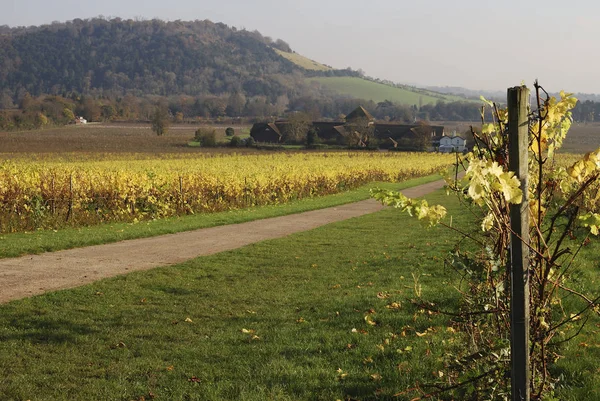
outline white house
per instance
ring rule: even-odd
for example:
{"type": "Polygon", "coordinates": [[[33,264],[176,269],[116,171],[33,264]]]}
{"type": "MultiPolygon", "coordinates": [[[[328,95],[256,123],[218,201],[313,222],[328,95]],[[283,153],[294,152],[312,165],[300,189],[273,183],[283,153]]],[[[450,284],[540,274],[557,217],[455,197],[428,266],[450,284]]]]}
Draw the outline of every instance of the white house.
{"type": "Polygon", "coordinates": [[[438,151],[444,153],[461,152],[465,152],[467,149],[466,144],[466,140],[459,136],[443,136],[440,140],[438,151]]]}

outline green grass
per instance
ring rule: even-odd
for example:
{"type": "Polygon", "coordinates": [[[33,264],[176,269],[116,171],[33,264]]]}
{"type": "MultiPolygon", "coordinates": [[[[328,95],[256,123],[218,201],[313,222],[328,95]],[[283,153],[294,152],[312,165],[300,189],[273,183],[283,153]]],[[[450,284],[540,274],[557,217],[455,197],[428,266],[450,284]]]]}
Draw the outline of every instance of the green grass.
{"type": "Polygon", "coordinates": [[[307,70],[311,70],[324,71],[332,70],[332,68],[325,65],[312,60],[299,54],[286,52],[273,48],[273,50],[281,56],[287,59],[293,63],[307,70]]]}
{"type": "Polygon", "coordinates": [[[410,180],[400,183],[376,183],[368,184],[358,189],[329,196],[305,199],[284,204],[272,205],[232,211],[209,214],[201,214],[134,223],[117,223],[78,228],[63,229],[56,231],[48,230],[0,235],[0,258],[13,257],[25,254],[33,254],[113,242],[123,240],[148,237],[228,224],[232,224],[273,217],[330,207],[362,200],[369,198],[369,189],[375,186],[391,189],[401,189],[441,179],[434,175],[410,180]]]}
{"type": "Polygon", "coordinates": [[[362,400],[393,399],[393,394],[410,386],[416,379],[429,377],[443,351],[440,343],[445,331],[436,329],[423,338],[415,336],[431,327],[444,326],[446,319],[419,314],[405,301],[413,295],[413,272],[419,276],[425,295],[441,302],[452,302],[453,292],[441,284],[447,277],[439,263],[453,236],[436,228],[414,237],[420,223],[393,210],[389,210],[281,239],[258,244],[181,264],[109,279],[72,290],[56,292],[0,306],[0,400],[42,399],[63,400],[138,400],[142,397],[170,400],[336,400],[351,396],[362,400]],[[399,310],[385,308],[394,301],[402,305],[399,310]],[[376,322],[376,326],[368,325],[365,316],[376,322]]]}
{"type": "MultiPolygon", "coordinates": [[[[441,360],[457,346],[456,335],[446,331],[447,317],[425,314],[411,306],[417,276],[425,298],[449,308],[456,302],[456,294],[449,284],[453,276],[441,261],[457,239],[454,233],[442,228],[423,229],[415,219],[389,209],[277,240],[265,241],[237,250],[195,259],[183,264],[130,274],[75,288],[0,305],[0,400],[50,399],[55,400],[261,400],[411,400],[416,394],[410,392],[394,397],[417,383],[427,383],[441,367],[441,360]],[[396,302],[400,308],[387,308],[396,302]]],[[[556,393],[560,400],[598,400],[598,363],[597,319],[591,322],[582,337],[588,346],[573,342],[555,368],[567,381],[556,393]]],[[[452,198],[447,198],[440,191],[427,197],[431,203],[445,203],[454,217],[453,224],[479,229],[452,198]]],[[[582,280],[595,275],[598,247],[588,246],[584,255],[590,260],[582,280]]]]}
{"type": "Polygon", "coordinates": [[[387,85],[355,77],[312,77],[305,79],[309,82],[315,81],[333,91],[356,98],[371,100],[375,102],[381,102],[385,100],[389,100],[396,103],[408,105],[417,105],[434,104],[441,100],[449,102],[466,99],[450,95],[438,94],[424,90],[421,93],[407,89],[394,87],[387,85]]]}

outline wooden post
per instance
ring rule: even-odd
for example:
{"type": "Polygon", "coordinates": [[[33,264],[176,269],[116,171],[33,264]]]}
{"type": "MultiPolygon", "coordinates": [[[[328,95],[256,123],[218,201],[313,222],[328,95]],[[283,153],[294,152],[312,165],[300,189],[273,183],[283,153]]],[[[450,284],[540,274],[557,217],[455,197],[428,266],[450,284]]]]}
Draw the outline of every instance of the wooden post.
{"type": "Polygon", "coordinates": [[[530,382],[531,378],[529,358],[529,265],[529,220],[528,197],[528,108],[529,90],[524,86],[508,88],[508,111],[509,151],[509,170],[514,172],[521,184],[523,195],[521,204],[512,204],[510,208],[510,221],[512,233],[510,239],[511,309],[511,401],[530,401],[530,382]]]}

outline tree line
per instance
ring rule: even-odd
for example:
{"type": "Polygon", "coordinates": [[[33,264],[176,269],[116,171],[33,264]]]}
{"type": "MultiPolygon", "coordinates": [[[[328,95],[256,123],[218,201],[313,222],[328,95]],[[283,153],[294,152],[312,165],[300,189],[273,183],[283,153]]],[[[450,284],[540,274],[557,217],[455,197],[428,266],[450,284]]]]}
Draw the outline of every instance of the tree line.
{"type": "Polygon", "coordinates": [[[163,111],[165,117],[173,123],[242,119],[246,122],[273,121],[298,112],[304,113],[312,120],[336,120],[343,119],[345,114],[359,106],[364,106],[377,120],[404,123],[412,123],[418,120],[433,121],[452,120],[477,122],[479,115],[477,105],[470,102],[439,102],[435,105],[426,105],[421,107],[398,104],[387,100],[377,103],[367,99],[349,98],[319,95],[305,95],[290,99],[286,96],[277,97],[274,102],[265,96],[248,97],[242,93],[192,96],[185,95],[161,96],[136,96],[129,94],[122,96],[96,96],[73,93],[60,95],[46,95],[33,96],[27,92],[17,99],[6,99],[0,106],[0,130],[26,130],[67,124],[73,122],[76,117],[82,117],[91,122],[131,121],[150,122],[157,108],[163,111]]]}

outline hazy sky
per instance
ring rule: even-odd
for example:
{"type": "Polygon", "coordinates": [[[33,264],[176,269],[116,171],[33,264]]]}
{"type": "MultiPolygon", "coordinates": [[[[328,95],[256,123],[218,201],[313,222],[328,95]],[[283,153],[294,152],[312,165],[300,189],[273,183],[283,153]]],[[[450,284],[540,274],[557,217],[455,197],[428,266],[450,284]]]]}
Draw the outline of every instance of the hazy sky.
{"type": "Polygon", "coordinates": [[[373,0],[367,1],[345,0],[109,0],[0,0],[0,25],[18,26],[38,25],[94,16],[175,20],[206,19],[249,30],[258,30],[264,35],[285,40],[298,53],[337,68],[363,69],[367,75],[397,82],[425,85],[460,86],[472,89],[504,90],[523,81],[530,86],[536,77],[548,90],[555,91],[562,89],[575,92],[600,93],[600,81],[597,76],[600,53],[600,2],[593,0],[556,1],[510,0],[493,1],[485,0],[373,0]]]}

